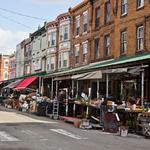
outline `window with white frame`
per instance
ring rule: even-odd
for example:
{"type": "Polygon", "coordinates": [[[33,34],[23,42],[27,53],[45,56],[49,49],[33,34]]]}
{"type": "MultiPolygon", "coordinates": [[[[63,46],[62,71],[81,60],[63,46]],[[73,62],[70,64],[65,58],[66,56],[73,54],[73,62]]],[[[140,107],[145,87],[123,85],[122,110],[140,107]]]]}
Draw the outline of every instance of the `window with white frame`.
{"type": "Polygon", "coordinates": [[[8,68],[9,64],[8,60],[5,60],[4,63],[4,68],[8,68]]]}
{"type": "Polygon", "coordinates": [[[6,70],[4,73],[4,80],[7,80],[8,78],[8,72],[6,70]]]}
{"type": "Polygon", "coordinates": [[[144,0],[137,0],[137,8],[140,8],[144,6],[144,0]]]}
{"type": "Polygon", "coordinates": [[[80,49],[80,45],[76,45],[75,48],[75,64],[78,64],[79,62],[80,49]]]}
{"type": "Polygon", "coordinates": [[[110,50],[110,35],[106,35],[104,38],[104,52],[105,56],[109,56],[110,50]]]}
{"type": "Polygon", "coordinates": [[[121,32],[121,38],[120,36],[121,40],[121,54],[122,54],[126,53],[127,47],[127,31],[125,30],[121,32]]]}
{"type": "Polygon", "coordinates": [[[50,59],[50,64],[51,62],[50,66],[51,70],[54,70],[55,68],[55,57],[53,55],[50,59]]]}
{"type": "Polygon", "coordinates": [[[76,17],[76,35],[77,37],[80,33],[80,16],[76,17]]]}
{"type": "Polygon", "coordinates": [[[60,37],[59,35],[60,42],[66,40],[70,39],[69,38],[69,25],[65,25],[61,26],[59,30],[60,34],[59,33],[60,37]]]}
{"type": "Polygon", "coordinates": [[[37,59],[36,64],[36,70],[42,69],[41,68],[41,60],[39,59],[37,59]]]}
{"type": "Polygon", "coordinates": [[[49,34],[48,37],[48,47],[51,47],[56,45],[56,32],[53,32],[49,34]]]}
{"type": "Polygon", "coordinates": [[[87,52],[88,46],[88,42],[84,42],[82,45],[82,62],[84,62],[85,63],[87,59],[87,52]]]}
{"type": "Polygon", "coordinates": [[[121,14],[122,16],[127,14],[127,0],[121,0],[121,14]]]}
{"type": "Polygon", "coordinates": [[[64,68],[68,66],[68,52],[63,52],[62,55],[62,64],[64,68]]]}
{"type": "Polygon", "coordinates": [[[137,27],[137,33],[136,37],[137,45],[137,50],[143,50],[144,48],[144,26],[142,25],[138,26],[137,27]]]}
{"type": "Polygon", "coordinates": [[[87,32],[88,28],[88,11],[87,11],[83,13],[83,32],[87,32]]]}

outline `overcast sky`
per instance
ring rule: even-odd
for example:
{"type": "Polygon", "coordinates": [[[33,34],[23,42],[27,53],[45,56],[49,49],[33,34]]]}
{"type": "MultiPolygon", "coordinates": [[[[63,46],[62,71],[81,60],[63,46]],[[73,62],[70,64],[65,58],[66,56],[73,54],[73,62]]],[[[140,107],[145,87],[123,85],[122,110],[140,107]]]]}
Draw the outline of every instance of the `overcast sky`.
{"type": "Polygon", "coordinates": [[[11,54],[16,49],[16,45],[22,41],[24,39],[28,37],[29,33],[33,32],[37,29],[38,25],[43,25],[44,21],[49,21],[54,19],[61,13],[67,12],[69,7],[75,6],[77,4],[83,0],[1,0],[0,9],[0,53],[11,54]],[[31,16],[39,17],[40,18],[45,19],[43,20],[37,20],[30,18],[28,18],[21,16],[13,14],[5,10],[5,12],[4,9],[5,9],[17,12],[31,16]]]}

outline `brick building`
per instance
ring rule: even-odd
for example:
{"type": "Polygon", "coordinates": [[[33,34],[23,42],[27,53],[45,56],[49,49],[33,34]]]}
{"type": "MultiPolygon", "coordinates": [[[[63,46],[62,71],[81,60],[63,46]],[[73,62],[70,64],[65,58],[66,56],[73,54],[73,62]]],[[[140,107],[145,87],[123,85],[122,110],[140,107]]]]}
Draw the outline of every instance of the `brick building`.
{"type": "Polygon", "coordinates": [[[16,77],[16,61],[15,54],[11,54],[13,55],[10,55],[9,60],[9,79],[15,79],[16,77]]]}

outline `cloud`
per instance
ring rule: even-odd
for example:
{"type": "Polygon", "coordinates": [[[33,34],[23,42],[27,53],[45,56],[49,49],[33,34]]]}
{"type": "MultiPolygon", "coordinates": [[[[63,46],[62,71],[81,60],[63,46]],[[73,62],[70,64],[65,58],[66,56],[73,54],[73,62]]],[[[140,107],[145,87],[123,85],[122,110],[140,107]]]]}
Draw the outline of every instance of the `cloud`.
{"type": "Polygon", "coordinates": [[[13,53],[14,50],[15,52],[16,46],[18,44],[23,40],[28,37],[28,33],[27,32],[19,31],[14,31],[6,30],[0,27],[0,53],[6,54],[10,54],[13,53]]]}

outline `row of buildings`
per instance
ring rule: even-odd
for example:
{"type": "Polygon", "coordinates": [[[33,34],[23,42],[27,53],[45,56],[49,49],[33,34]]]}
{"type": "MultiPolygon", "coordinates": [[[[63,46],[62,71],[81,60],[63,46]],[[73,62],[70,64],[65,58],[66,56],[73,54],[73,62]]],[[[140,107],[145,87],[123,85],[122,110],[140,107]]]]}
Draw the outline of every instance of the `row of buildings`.
{"type": "MultiPolygon", "coordinates": [[[[125,81],[126,76],[125,76],[123,71],[117,72],[117,68],[126,68],[129,70],[134,69],[140,66],[140,69],[145,73],[140,72],[140,77],[136,81],[137,85],[139,82],[139,92],[142,92],[140,96],[147,98],[150,98],[150,79],[149,75],[150,69],[149,70],[150,56],[150,0],[133,0],[135,1],[127,0],[84,0],[77,5],[68,9],[68,12],[58,15],[55,20],[49,22],[45,22],[43,27],[39,27],[38,30],[30,34],[29,37],[17,45],[15,57],[10,58],[12,62],[16,61],[16,65],[11,65],[12,73],[10,69],[10,78],[19,78],[19,77],[44,73],[44,78],[51,78],[60,77],[64,80],[63,76],[73,76],[82,73],[91,72],[99,70],[103,70],[104,78],[101,83],[104,85],[104,80],[106,81],[106,85],[105,89],[106,95],[110,92],[111,93],[117,92],[115,86],[122,86],[121,84],[117,85],[115,80],[110,83],[111,77],[113,79],[117,78],[120,82],[125,81]],[[113,76],[112,73],[117,73],[121,76],[113,76]],[[111,74],[109,81],[107,74],[111,74]],[[107,88],[109,84],[111,84],[111,88],[107,88]],[[14,68],[15,67],[16,72],[14,75],[14,68]]],[[[96,86],[93,83],[89,83],[95,88],[96,90],[96,86]]],[[[128,76],[128,80],[134,77],[128,76]]],[[[97,86],[97,91],[100,91],[99,87],[97,86]]]]}

